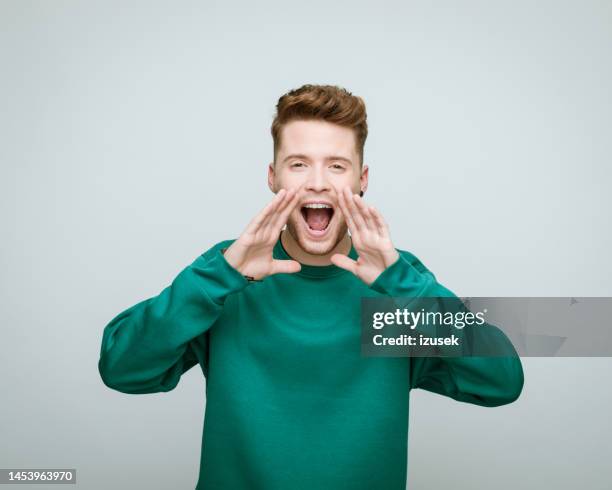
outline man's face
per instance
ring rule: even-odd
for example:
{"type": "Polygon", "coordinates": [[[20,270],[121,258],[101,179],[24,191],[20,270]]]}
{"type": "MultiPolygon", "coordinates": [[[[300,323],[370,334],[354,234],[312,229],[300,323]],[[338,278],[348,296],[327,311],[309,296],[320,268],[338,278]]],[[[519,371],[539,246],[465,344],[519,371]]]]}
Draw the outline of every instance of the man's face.
{"type": "Polygon", "coordinates": [[[338,206],[338,193],[345,187],[349,186],[354,194],[367,188],[368,168],[365,164],[360,172],[359,156],[355,147],[356,139],[352,129],[324,121],[317,120],[291,121],[283,127],[281,137],[282,144],[277,153],[276,165],[270,164],[268,172],[268,184],[274,193],[282,188],[289,189],[303,187],[303,196],[287,221],[287,229],[297,243],[305,252],[315,255],[325,255],[330,253],[345,236],[347,232],[347,225],[338,206]]]}

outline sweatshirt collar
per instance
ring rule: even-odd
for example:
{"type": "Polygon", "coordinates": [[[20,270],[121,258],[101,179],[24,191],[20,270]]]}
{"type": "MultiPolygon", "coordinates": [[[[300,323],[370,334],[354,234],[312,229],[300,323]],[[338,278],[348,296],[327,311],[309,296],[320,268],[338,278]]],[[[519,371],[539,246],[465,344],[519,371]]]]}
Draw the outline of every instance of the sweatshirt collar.
{"type": "MultiPolygon", "coordinates": [[[[350,272],[333,264],[319,266],[300,263],[301,265],[301,270],[294,274],[310,277],[324,278],[348,272],[350,272]]],[[[282,244],[279,233],[279,236],[273,250],[273,258],[281,260],[294,260],[287,252],[282,244]]],[[[351,247],[348,256],[354,260],[357,260],[358,256],[351,239],[351,247]]]]}

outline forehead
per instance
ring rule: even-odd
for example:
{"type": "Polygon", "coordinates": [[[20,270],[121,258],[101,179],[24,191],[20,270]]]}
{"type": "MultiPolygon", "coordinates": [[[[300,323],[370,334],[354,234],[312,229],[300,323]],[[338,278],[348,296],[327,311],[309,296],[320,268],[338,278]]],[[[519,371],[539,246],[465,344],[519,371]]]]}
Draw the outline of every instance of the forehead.
{"type": "Polygon", "coordinates": [[[315,158],[330,155],[339,155],[357,161],[356,136],[352,129],[325,121],[317,120],[295,120],[284,125],[281,131],[281,146],[279,150],[279,156],[291,153],[299,153],[311,156],[315,158]]]}

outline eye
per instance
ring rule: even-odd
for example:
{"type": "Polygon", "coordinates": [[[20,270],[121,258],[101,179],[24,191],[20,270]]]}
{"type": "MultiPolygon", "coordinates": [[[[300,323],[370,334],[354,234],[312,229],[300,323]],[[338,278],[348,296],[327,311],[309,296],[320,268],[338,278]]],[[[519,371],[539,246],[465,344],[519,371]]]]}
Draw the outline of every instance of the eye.
{"type": "Polygon", "coordinates": [[[333,163],[332,168],[337,169],[344,169],[344,166],[340,164],[334,164],[333,163]]]}
{"type": "Polygon", "coordinates": [[[299,166],[301,166],[305,165],[301,162],[296,162],[291,165],[293,167],[299,166]]]}

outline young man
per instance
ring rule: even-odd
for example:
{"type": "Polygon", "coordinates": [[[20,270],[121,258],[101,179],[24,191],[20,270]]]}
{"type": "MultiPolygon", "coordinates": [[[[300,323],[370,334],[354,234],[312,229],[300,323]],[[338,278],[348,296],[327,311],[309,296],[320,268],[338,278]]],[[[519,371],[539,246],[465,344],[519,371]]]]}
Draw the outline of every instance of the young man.
{"type": "Polygon", "coordinates": [[[306,85],[281,97],[273,125],[274,159],[268,169],[268,184],[275,197],[250,223],[238,239],[218,242],[189,265],[157,296],[138,303],[112,319],[103,332],[99,371],[105,385],[122,392],[137,394],[171,391],[186,370],[199,363],[206,380],[206,405],[198,489],[249,490],[375,489],[402,490],[406,485],[409,391],[421,387],[457,400],[485,406],[499,406],[516,400],[523,389],[522,364],[508,340],[509,357],[365,357],[360,354],[360,301],[362,297],[453,296],[413,254],[393,247],[388,227],[380,213],[361,198],[368,186],[368,167],[363,164],[363,148],[367,134],[364,100],[336,87],[306,85]]]}

